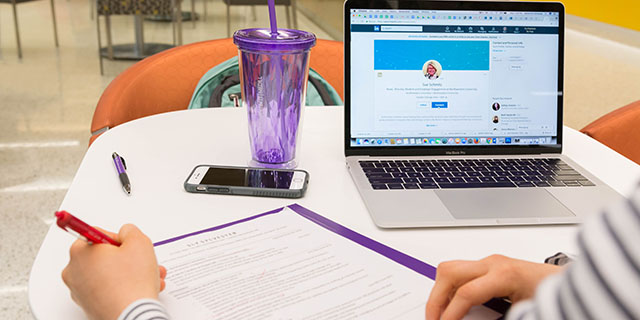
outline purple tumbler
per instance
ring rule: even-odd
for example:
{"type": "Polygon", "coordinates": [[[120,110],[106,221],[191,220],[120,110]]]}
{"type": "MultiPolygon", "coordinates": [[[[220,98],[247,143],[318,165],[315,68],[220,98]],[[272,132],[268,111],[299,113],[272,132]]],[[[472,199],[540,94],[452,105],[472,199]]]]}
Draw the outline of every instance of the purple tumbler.
{"type": "Polygon", "coordinates": [[[276,34],[272,35],[269,29],[244,29],[235,32],[233,38],[239,49],[240,76],[243,106],[247,107],[249,135],[252,154],[251,166],[277,168],[292,168],[296,166],[296,149],[306,92],[309,66],[309,51],[315,44],[315,35],[305,31],[285,29],[278,29],[276,34]]]}

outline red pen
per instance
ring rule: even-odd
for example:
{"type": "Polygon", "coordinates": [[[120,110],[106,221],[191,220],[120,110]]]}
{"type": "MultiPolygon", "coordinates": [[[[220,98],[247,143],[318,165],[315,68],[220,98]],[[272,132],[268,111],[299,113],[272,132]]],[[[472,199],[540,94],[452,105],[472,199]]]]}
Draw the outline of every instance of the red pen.
{"type": "Polygon", "coordinates": [[[54,214],[57,218],[57,225],[64,230],[79,238],[88,242],[91,244],[96,243],[100,243],[111,244],[119,247],[122,244],[87,224],[69,213],[65,211],[58,211],[54,214]]]}

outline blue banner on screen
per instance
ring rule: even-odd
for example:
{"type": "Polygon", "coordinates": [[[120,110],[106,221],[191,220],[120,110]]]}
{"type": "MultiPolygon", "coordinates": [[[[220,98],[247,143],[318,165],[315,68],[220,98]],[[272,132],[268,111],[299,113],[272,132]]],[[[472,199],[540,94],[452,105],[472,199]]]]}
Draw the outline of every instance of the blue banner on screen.
{"type": "Polygon", "coordinates": [[[374,70],[421,70],[426,61],[431,60],[435,60],[439,62],[444,70],[473,71],[488,71],[490,64],[490,41],[474,41],[408,40],[374,40],[374,70]]]}

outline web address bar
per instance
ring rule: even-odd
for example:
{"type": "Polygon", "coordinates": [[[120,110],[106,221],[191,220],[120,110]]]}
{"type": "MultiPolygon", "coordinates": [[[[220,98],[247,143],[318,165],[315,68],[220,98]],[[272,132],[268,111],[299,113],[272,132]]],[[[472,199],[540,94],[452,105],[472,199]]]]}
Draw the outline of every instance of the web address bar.
{"type": "Polygon", "coordinates": [[[395,32],[393,31],[400,32],[422,32],[422,26],[381,26],[381,31],[388,31],[395,32]]]}

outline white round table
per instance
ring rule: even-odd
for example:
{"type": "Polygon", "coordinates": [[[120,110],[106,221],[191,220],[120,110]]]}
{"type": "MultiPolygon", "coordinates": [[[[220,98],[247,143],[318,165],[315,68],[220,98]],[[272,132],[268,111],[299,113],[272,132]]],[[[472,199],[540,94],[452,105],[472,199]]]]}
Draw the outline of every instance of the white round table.
{"type": "MultiPolygon", "coordinates": [[[[250,157],[245,109],[241,108],[187,110],[161,114],[132,121],[105,132],[88,150],[60,207],[93,225],[116,231],[125,223],[135,223],[155,242],[284,206],[296,202],[338,223],[433,265],[452,259],[478,259],[494,253],[540,262],[559,251],[576,252],[574,241],[576,226],[536,226],[415,229],[380,229],[373,224],[345,166],[342,107],[307,107],[304,114],[301,144],[298,154],[299,167],[310,172],[310,183],[305,197],[300,199],[285,199],[187,193],[182,185],[192,169],[199,164],[233,165],[246,166],[250,157]],[[110,155],[115,151],[125,158],[133,193],[128,197],[122,189],[110,155]]],[[[83,311],[73,303],[60,275],[69,258],[68,251],[74,238],[53,224],[46,236],[31,270],[28,293],[31,310],[37,319],[84,319],[83,311]]],[[[640,177],[640,166],[585,135],[565,126],[564,131],[565,146],[564,153],[622,194],[628,195],[640,177]]]]}

